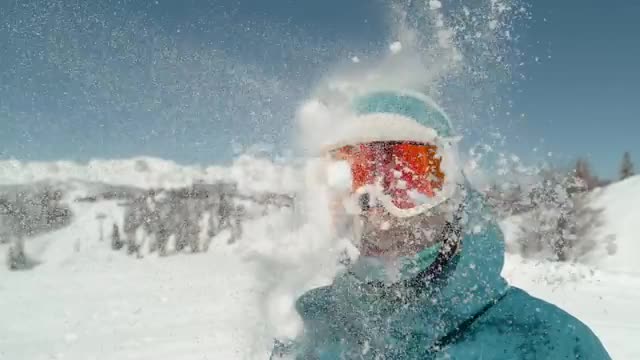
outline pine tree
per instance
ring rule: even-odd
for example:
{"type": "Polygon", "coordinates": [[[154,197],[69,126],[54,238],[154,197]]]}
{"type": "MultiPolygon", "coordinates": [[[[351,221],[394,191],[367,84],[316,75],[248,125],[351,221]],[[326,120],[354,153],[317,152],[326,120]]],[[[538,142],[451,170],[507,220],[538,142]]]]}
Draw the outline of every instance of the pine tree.
{"type": "Polygon", "coordinates": [[[24,270],[30,268],[30,263],[25,254],[24,249],[24,240],[21,234],[17,236],[15,236],[13,244],[9,247],[7,255],[7,264],[10,270],[14,271],[17,270],[24,270]]]}
{"type": "Polygon", "coordinates": [[[587,160],[585,159],[578,159],[576,163],[576,167],[574,172],[575,176],[583,182],[586,187],[586,191],[590,191],[598,187],[605,186],[607,183],[601,180],[593,173],[587,160]]]}
{"type": "Polygon", "coordinates": [[[120,237],[119,228],[117,224],[113,224],[111,236],[111,246],[113,250],[119,250],[124,246],[124,242],[122,241],[120,237]]]}
{"type": "Polygon", "coordinates": [[[632,162],[631,157],[629,152],[625,152],[623,158],[621,166],[620,175],[620,180],[624,180],[630,177],[635,175],[634,168],[634,166],[632,162]]]}
{"type": "Polygon", "coordinates": [[[517,238],[515,250],[525,257],[540,257],[560,261],[567,261],[579,259],[593,249],[596,244],[591,235],[594,228],[601,226],[601,211],[590,208],[585,198],[586,186],[583,179],[575,176],[578,169],[567,172],[552,169],[541,173],[541,181],[533,185],[528,194],[532,210],[521,215],[520,232],[517,238]]]}
{"type": "Polygon", "coordinates": [[[591,178],[591,173],[589,165],[586,159],[578,159],[576,163],[575,174],[576,177],[580,179],[586,184],[588,189],[591,178]]]}

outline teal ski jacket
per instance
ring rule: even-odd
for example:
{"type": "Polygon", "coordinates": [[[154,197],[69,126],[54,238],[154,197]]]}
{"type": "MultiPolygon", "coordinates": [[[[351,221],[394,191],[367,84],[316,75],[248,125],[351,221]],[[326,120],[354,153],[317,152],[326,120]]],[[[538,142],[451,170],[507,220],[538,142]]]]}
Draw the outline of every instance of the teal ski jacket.
{"type": "Polygon", "coordinates": [[[391,294],[370,286],[348,271],[338,275],[330,286],[313,289],[299,298],[296,307],[304,322],[304,331],[296,341],[287,344],[277,343],[271,359],[337,360],[342,359],[384,359],[391,360],[420,359],[591,359],[596,360],[611,359],[599,340],[587,326],[558,307],[531,296],[522,290],[508,285],[500,275],[504,259],[503,233],[489,215],[489,211],[480,195],[471,193],[466,202],[461,249],[445,267],[441,276],[429,283],[423,292],[417,293],[411,288],[403,288],[391,294]]]}

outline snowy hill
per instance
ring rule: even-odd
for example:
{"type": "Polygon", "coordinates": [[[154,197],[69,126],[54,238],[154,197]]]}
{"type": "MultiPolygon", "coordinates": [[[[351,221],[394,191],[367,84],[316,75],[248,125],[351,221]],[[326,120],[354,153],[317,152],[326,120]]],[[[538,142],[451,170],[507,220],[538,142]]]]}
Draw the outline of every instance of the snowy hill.
{"type": "Polygon", "coordinates": [[[236,158],[231,166],[184,166],[171,161],[156,158],[146,157],[118,160],[92,160],[85,164],[67,161],[45,162],[22,162],[14,160],[0,161],[0,185],[25,184],[47,181],[52,182],[66,182],[75,181],[89,183],[103,183],[113,185],[123,185],[141,188],[170,188],[186,186],[199,182],[211,183],[218,181],[232,181],[238,184],[240,190],[247,193],[260,192],[266,190],[278,193],[290,193],[296,184],[293,168],[267,160],[248,155],[243,155],[236,158]]]}
{"type": "Polygon", "coordinates": [[[640,263],[637,258],[640,253],[640,176],[635,176],[611,185],[606,188],[597,190],[592,196],[591,206],[604,209],[605,226],[600,228],[597,235],[602,246],[594,256],[598,268],[609,271],[640,274],[640,263]],[[601,256],[605,254],[610,256],[601,256]]]}
{"type": "MultiPolygon", "coordinates": [[[[629,273],[640,274],[640,266],[635,255],[640,249],[638,238],[640,231],[640,206],[638,202],[640,198],[640,176],[635,176],[603,188],[597,188],[579,199],[585,202],[580,211],[583,217],[576,220],[583,224],[581,229],[579,238],[590,242],[584,255],[576,256],[571,260],[589,265],[593,268],[610,272],[629,273]]],[[[503,219],[501,224],[506,237],[508,253],[520,253],[523,241],[530,241],[535,239],[522,238],[523,231],[531,231],[531,228],[546,226],[550,224],[539,224],[529,211],[503,219]],[[526,225],[523,221],[530,221],[526,225]]],[[[551,213],[549,223],[557,219],[557,214],[551,213]]]]}
{"type": "MultiPolygon", "coordinates": [[[[339,244],[327,242],[328,234],[322,231],[322,215],[314,213],[315,224],[301,224],[290,209],[276,210],[264,217],[248,221],[242,239],[233,245],[227,244],[222,235],[213,239],[210,252],[161,258],[154,254],[139,260],[111,250],[107,241],[100,241],[98,215],[103,214],[105,223],[122,221],[123,210],[113,199],[94,202],[73,202],[69,204],[75,216],[70,226],[34,237],[27,242],[27,251],[40,265],[29,271],[9,272],[4,264],[5,245],[0,245],[0,316],[0,359],[266,359],[274,335],[295,333],[299,322],[291,307],[292,300],[305,289],[330,281],[339,244]]],[[[503,274],[511,283],[564,308],[591,326],[601,338],[614,359],[640,359],[639,335],[640,267],[632,260],[639,246],[634,241],[640,213],[640,204],[635,201],[640,193],[640,176],[593,193],[593,205],[605,207],[606,221],[601,234],[616,236],[617,252],[591,266],[530,261],[509,254],[503,274]]],[[[85,165],[62,162],[52,163],[0,162],[0,184],[22,184],[40,181],[73,184],[74,196],[85,194],[104,183],[145,188],[183,186],[201,181],[236,180],[245,193],[265,191],[291,193],[302,188],[296,168],[246,156],[240,158],[230,167],[185,167],[155,159],[91,162],[85,165]]]]}
{"type": "Polygon", "coordinates": [[[201,182],[233,181],[246,196],[266,191],[294,192],[294,170],[265,160],[244,156],[237,159],[231,167],[187,167],[156,159],[141,159],[110,161],[95,161],[85,164],[65,162],[47,163],[23,163],[8,161],[0,163],[0,190],[11,192],[30,191],[48,185],[65,190],[65,200],[74,213],[72,225],[26,240],[26,252],[38,265],[31,271],[10,272],[5,265],[8,244],[0,244],[0,315],[3,325],[0,329],[0,359],[201,359],[205,356],[229,359],[261,358],[271,341],[257,325],[264,318],[254,268],[238,255],[238,246],[229,246],[224,235],[213,239],[209,252],[163,258],[148,254],[141,260],[111,250],[108,240],[100,240],[100,222],[122,224],[124,211],[118,200],[73,201],[108,189],[155,188],[181,187],[201,182]]]}

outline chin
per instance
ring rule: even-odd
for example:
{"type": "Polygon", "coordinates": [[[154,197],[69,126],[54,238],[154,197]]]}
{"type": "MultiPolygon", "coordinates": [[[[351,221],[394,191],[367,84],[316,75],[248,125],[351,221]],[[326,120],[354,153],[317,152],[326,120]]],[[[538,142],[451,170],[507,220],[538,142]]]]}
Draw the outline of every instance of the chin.
{"type": "Polygon", "coordinates": [[[398,257],[414,255],[422,251],[426,248],[434,245],[441,226],[431,224],[417,223],[410,226],[403,226],[393,227],[387,230],[374,230],[364,231],[360,238],[358,247],[362,256],[385,257],[398,257]]]}

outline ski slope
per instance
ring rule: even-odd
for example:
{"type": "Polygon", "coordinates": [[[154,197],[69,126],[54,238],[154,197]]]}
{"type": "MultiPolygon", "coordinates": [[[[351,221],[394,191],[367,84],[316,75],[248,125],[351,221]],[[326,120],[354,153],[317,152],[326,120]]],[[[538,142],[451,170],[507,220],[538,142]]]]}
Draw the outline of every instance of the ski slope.
{"type": "Polygon", "coordinates": [[[598,250],[591,261],[599,268],[618,273],[624,273],[634,276],[640,276],[640,267],[637,256],[640,252],[640,203],[640,176],[635,176],[614,184],[605,189],[598,189],[592,195],[591,206],[598,209],[604,209],[605,226],[598,229],[599,242],[602,246],[598,250]],[[608,239],[613,239],[613,244],[607,248],[608,239]],[[609,252],[615,252],[614,256],[602,256],[609,252]]]}
{"type": "MultiPolygon", "coordinates": [[[[107,215],[105,222],[122,220],[122,209],[114,202],[104,201],[95,203],[71,203],[76,218],[69,227],[31,239],[26,246],[28,254],[42,263],[31,271],[11,272],[0,262],[0,360],[27,359],[267,359],[273,336],[294,333],[299,325],[290,305],[296,295],[308,288],[330,281],[333,269],[327,265],[335,254],[322,246],[337,246],[318,240],[325,235],[312,226],[297,224],[285,210],[247,224],[244,238],[233,245],[227,245],[223,234],[213,240],[209,253],[160,257],[150,255],[138,260],[110,250],[108,241],[100,241],[96,216],[100,213],[107,215]]],[[[640,194],[640,176],[612,186],[593,195],[593,206],[605,206],[607,234],[615,233],[618,252],[596,264],[561,264],[528,261],[512,255],[508,256],[503,274],[511,283],[564,308],[591,326],[600,337],[614,359],[640,359],[640,290],[640,267],[629,253],[640,249],[635,236],[639,231],[640,205],[634,204],[634,194],[640,194]]],[[[259,188],[292,189],[298,186],[286,179],[294,170],[274,172],[271,179],[259,178],[259,184],[245,184],[246,189],[259,188]]],[[[246,168],[257,174],[277,168],[267,161],[245,158],[240,169],[232,167],[225,174],[239,174],[247,182],[246,168]]],[[[13,172],[14,182],[36,178],[23,169],[23,174],[13,172]]],[[[132,177],[118,176],[119,183],[140,181],[134,171],[132,177]]],[[[161,183],[150,169],[146,174],[152,184],[161,183]]],[[[176,167],[174,176],[192,176],[176,167]]],[[[6,245],[0,245],[3,263],[6,245]]],[[[39,173],[39,179],[50,178],[39,173]]],[[[81,186],[75,195],[83,192],[81,186]]]]}
{"type": "Polygon", "coordinates": [[[97,213],[107,214],[107,221],[121,219],[120,208],[113,202],[98,205],[76,204],[73,210],[79,216],[72,226],[37,238],[28,243],[29,255],[43,263],[32,271],[9,273],[4,265],[0,271],[0,316],[4,325],[0,328],[0,359],[194,359],[213,358],[236,359],[252,357],[253,338],[260,323],[252,271],[237,257],[230,256],[233,249],[225,246],[210,249],[206,254],[161,258],[149,256],[139,261],[110,250],[108,241],[99,242],[97,213]]]}

